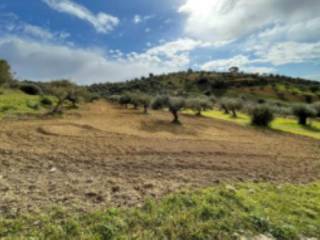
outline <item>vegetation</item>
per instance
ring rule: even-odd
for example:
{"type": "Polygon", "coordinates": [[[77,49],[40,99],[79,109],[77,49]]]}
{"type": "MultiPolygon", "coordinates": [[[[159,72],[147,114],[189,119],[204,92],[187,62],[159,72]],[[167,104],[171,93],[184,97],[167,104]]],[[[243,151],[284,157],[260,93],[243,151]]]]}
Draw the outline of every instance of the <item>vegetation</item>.
{"type": "Polygon", "coordinates": [[[164,108],[168,108],[172,115],[173,115],[173,119],[172,123],[176,124],[180,124],[179,117],[178,113],[185,107],[185,101],[183,98],[179,97],[173,97],[163,96],[159,96],[154,100],[152,104],[152,108],[155,110],[163,109],[164,108]]]}
{"type": "Polygon", "coordinates": [[[307,125],[307,121],[308,119],[316,116],[316,112],[313,108],[308,105],[303,105],[299,104],[301,105],[294,106],[293,110],[293,114],[298,118],[298,122],[299,124],[304,126],[307,125]]]}
{"type": "Polygon", "coordinates": [[[251,116],[251,124],[255,126],[264,127],[269,127],[271,122],[273,121],[274,117],[273,111],[267,106],[265,105],[258,105],[254,107],[250,114],[251,116]]]}
{"type": "Polygon", "coordinates": [[[241,110],[243,106],[243,105],[240,99],[228,98],[222,98],[220,102],[220,105],[223,110],[224,110],[225,114],[229,114],[230,112],[232,113],[232,117],[236,118],[237,116],[237,111],[241,110]]]}
{"type": "Polygon", "coordinates": [[[186,100],[186,108],[193,110],[196,114],[197,116],[201,116],[202,111],[206,111],[211,109],[213,108],[213,104],[211,100],[210,102],[210,99],[205,97],[199,97],[197,98],[191,98],[186,100]]]}
{"type": "MultiPolygon", "coordinates": [[[[0,118],[2,117],[15,115],[28,114],[33,114],[44,113],[48,111],[49,110],[49,106],[41,104],[41,101],[42,97],[40,96],[28,95],[19,90],[3,88],[4,89],[0,89],[1,94],[0,95],[0,118]]],[[[50,99],[51,102],[55,101],[49,97],[45,97],[49,99],[50,99]]]]}
{"type": "Polygon", "coordinates": [[[12,81],[13,77],[11,73],[11,69],[10,66],[7,61],[6,61],[2,59],[0,59],[0,86],[11,81],[12,81]]]}
{"type": "Polygon", "coordinates": [[[235,185],[222,185],[207,189],[191,192],[187,191],[170,195],[158,202],[149,199],[142,208],[116,209],[110,209],[105,212],[89,213],[67,212],[62,209],[56,209],[46,214],[22,216],[11,219],[0,217],[0,239],[7,239],[135,239],[196,239],[200,240],[211,239],[237,239],[243,237],[254,237],[260,234],[272,236],[276,239],[292,240],[304,238],[320,238],[320,184],[316,183],[305,185],[276,185],[264,183],[260,184],[247,183],[235,185]]]}
{"type": "Polygon", "coordinates": [[[142,92],[151,96],[162,95],[187,97],[194,96],[214,96],[234,97],[244,95],[254,99],[264,98],[292,102],[306,102],[306,96],[312,97],[312,101],[316,101],[320,100],[320,83],[315,81],[310,81],[298,78],[292,78],[285,76],[270,74],[264,74],[264,75],[244,73],[235,68],[230,72],[189,71],[158,75],[157,76],[152,74],[148,77],[144,77],[125,82],[117,83],[112,83],[94,84],[88,87],[89,91],[98,94],[103,97],[108,97],[112,95],[122,95],[127,92],[142,92]]]}

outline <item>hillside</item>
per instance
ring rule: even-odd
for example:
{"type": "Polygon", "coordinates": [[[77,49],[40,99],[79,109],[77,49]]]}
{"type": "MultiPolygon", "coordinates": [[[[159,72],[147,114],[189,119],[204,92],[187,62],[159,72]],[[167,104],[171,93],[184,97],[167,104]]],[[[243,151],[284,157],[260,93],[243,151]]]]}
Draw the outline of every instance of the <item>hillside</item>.
{"type": "Polygon", "coordinates": [[[139,91],[153,95],[162,94],[190,96],[195,95],[213,95],[220,96],[222,95],[234,97],[245,96],[251,98],[267,98],[285,101],[301,101],[305,102],[316,101],[320,99],[320,83],[315,81],[311,81],[298,78],[294,78],[278,75],[264,75],[241,73],[213,72],[194,72],[189,70],[188,72],[182,72],[160,75],[156,76],[151,73],[148,78],[142,77],[143,78],[120,83],[115,83],[93,84],[87,88],[92,92],[97,93],[103,96],[117,95],[129,91],[139,91]]]}

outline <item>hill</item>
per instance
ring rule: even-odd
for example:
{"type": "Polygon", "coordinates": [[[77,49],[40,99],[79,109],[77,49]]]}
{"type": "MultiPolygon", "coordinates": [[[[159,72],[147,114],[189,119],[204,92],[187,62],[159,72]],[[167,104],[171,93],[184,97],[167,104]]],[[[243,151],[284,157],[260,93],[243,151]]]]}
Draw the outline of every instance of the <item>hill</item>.
{"type": "Polygon", "coordinates": [[[223,72],[194,72],[190,70],[186,72],[182,72],[166,74],[156,76],[152,74],[147,77],[142,78],[120,83],[112,83],[94,84],[87,87],[91,92],[106,96],[122,94],[126,92],[139,91],[153,95],[163,94],[189,96],[198,95],[235,96],[245,96],[251,98],[267,98],[285,101],[303,101],[310,102],[320,100],[320,82],[306,80],[299,78],[293,78],[274,74],[266,75],[252,74],[236,72],[237,73],[223,72]]]}

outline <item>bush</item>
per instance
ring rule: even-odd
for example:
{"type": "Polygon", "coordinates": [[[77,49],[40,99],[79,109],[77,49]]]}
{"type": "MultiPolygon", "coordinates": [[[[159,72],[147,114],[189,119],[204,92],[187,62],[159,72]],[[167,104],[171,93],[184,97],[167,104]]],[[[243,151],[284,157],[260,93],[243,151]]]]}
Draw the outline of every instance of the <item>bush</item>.
{"type": "Polygon", "coordinates": [[[257,105],[252,109],[250,113],[251,119],[251,124],[255,126],[264,127],[269,127],[270,123],[273,121],[274,117],[273,111],[267,106],[265,105],[257,105]]]}
{"type": "Polygon", "coordinates": [[[34,84],[24,84],[20,86],[20,90],[29,95],[42,95],[43,93],[42,89],[38,86],[34,84]]]}
{"type": "Polygon", "coordinates": [[[51,99],[47,97],[43,97],[40,101],[41,105],[46,106],[52,106],[53,104],[52,100],[51,99]]]}
{"type": "Polygon", "coordinates": [[[316,116],[316,112],[313,108],[308,105],[304,105],[302,104],[293,107],[293,111],[292,111],[294,115],[298,118],[298,123],[301,125],[307,125],[307,122],[308,118],[311,118],[316,116]]]}

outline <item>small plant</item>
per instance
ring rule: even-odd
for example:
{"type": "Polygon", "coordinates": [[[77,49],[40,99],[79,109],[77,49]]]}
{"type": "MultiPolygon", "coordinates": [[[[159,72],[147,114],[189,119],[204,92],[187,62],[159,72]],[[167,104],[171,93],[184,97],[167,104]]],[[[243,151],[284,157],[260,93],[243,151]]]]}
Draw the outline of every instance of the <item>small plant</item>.
{"type": "Polygon", "coordinates": [[[256,105],[250,112],[251,120],[251,124],[255,126],[264,127],[269,127],[271,122],[273,121],[274,117],[273,111],[266,105],[256,105]]]}
{"type": "Polygon", "coordinates": [[[299,124],[304,126],[308,124],[307,123],[308,119],[316,116],[316,112],[313,108],[308,105],[304,105],[302,104],[293,107],[293,111],[292,111],[294,115],[298,118],[298,122],[299,124]]]}
{"type": "Polygon", "coordinates": [[[163,96],[159,96],[153,101],[152,106],[153,109],[157,110],[165,108],[168,108],[171,113],[172,114],[174,119],[173,119],[172,123],[177,124],[181,124],[179,120],[179,116],[178,114],[185,106],[185,101],[183,98],[179,97],[173,97],[163,96]]]}
{"type": "Polygon", "coordinates": [[[51,99],[47,97],[43,97],[40,101],[41,105],[48,107],[53,105],[53,103],[51,99]]]}

